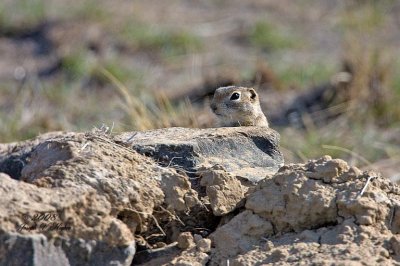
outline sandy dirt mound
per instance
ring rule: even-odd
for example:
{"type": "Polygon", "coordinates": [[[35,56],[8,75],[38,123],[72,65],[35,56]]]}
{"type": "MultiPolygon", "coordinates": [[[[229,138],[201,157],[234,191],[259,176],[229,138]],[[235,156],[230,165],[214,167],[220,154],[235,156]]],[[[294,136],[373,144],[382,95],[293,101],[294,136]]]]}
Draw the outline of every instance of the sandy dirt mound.
{"type": "Polygon", "coordinates": [[[254,192],[247,197],[244,211],[229,222],[216,230],[211,236],[215,246],[211,258],[211,265],[225,265],[228,261],[233,265],[251,265],[269,263],[278,263],[282,265],[305,264],[315,263],[324,265],[337,264],[372,265],[391,265],[397,263],[397,218],[396,212],[399,200],[399,187],[373,173],[362,173],[356,168],[348,166],[346,162],[326,156],[318,160],[304,164],[288,165],[281,168],[277,174],[260,182],[254,192]]]}

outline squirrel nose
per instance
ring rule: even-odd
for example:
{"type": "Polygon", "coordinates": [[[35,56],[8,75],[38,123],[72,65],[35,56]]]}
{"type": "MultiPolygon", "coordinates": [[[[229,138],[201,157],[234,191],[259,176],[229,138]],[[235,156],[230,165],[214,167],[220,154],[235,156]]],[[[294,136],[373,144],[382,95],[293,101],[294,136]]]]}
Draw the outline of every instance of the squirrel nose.
{"type": "Polygon", "coordinates": [[[215,104],[211,104],[211,108],[214,113],[217,109],[217,106],[215,104]]]}

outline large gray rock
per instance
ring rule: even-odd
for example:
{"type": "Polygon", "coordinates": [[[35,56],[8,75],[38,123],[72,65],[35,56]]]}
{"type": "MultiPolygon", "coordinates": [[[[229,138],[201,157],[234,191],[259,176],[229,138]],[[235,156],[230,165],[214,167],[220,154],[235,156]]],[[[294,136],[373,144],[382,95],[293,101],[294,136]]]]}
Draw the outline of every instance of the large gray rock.
{"type": "Polygon", "coordinates": [[[49,132],[49,133],[43,134],[31,140],[24,141],[4,144],[0,143],[0,172],[8,174],[11,177],[18,180],[21,176],[21,172],[24,167],[28,162],[30,154],[37,145],[45,140],[48,140],[61,134],[65,137],[74,133],[49,132]]]}
{"type": "Polygon", "coordinates": [[[116,136],[115,140],[131,147],[140,153],[153,158],[157,161],[167,166],[174,166],[182,168],[190,173],[198,169],[203,166],[210,167],[217,164],[222,166],[230,173],[237,176],[243,177],[253,182],[263,179],[266,175],[275,173],[284,162],[283,156],[279,149],[279,134],[275,131],[271,129],[262,127],[228,127],[226,128],[192,129],[186,128],[170,128],[141,132],[126,133],[116,136]]]}
{"type": "Polygon", "coordinates": [[[69,239],[65,238],[53,239],[48,239],[44,234],[35,234],[25,235],[17,233],[8,233],[0,235],[0,265],[8,266],[13,265],[84,265],[129,265],[135,253],[135,241],[125,247],[110,246],[106,243],[80,239],[69,239]]]}

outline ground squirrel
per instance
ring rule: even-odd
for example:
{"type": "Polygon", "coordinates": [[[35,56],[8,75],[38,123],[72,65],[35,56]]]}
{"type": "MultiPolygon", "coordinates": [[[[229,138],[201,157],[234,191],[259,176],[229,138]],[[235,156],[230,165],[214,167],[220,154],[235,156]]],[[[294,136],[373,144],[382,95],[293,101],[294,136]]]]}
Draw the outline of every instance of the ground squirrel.
{"type": "Polygon", "coordinates": [[[232,86],[220,87],[215,92],[211,104],[211,108],[213,112],[218,118],[220,125],[224,127],[247,126],[257,126],[268,127],[269,125],[267,119],[261,109],[258,95],[255,90],[251,88],[232,86]]]}

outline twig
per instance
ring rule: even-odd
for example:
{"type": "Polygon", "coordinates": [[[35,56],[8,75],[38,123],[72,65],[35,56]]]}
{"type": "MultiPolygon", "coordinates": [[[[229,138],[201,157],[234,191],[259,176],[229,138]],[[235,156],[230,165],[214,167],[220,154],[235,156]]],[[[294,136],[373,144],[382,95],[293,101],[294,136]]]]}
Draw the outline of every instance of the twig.
{"type": "Polygon", "coordinates": [[[138,132],[134,132],[134,134],[132,134],[132,136],[128,138],[125,142],[128,143],[138,134],[138,132]]]}
{"type": "Polygon", "coordinates": [[[369,176],[365,185],[357,197],[358,198],[362,197],[362,196],[364,193],[371,180],[377,176],[369,176]]]}
{"type": "MultiPolygon", "coordinates": [[[[174,159],[181,159],[184,157],[172,157],[170,161],[166,167],[170,167],[174,159]]],[[[173,166],[174,168],[174,165],[173,166]]]]}
{"type": "Polygon", "coordinates": [[[134,150],[127,148],[126,147],[112,141],[104,138],[100,136],[94,135],[89,135],[92,137],[102,141],[119,147],[120,148],[121,148],[132,153],[135,153],[135,150],[134,150]]]}
{"type": "Polygon", "coordinates": [[[162,234],[152,234],[150,235],[145,237],[146,241],[151,238],[156,237],[165,236],[162,234]]]}
{"type": "Polygon", "coordinates": [[[166,234],[164,230],[162,229],[157,220],[154,216],[155,215],[150,214],[150,215],[153,219],[157,227],[162,233],[165,237],[166,235],[166,234]]]}
{"type": "Polygon", "coordinates": [[[179,216],[175,215],[168,210],[161,206],[160,207],[161,209],[166,212],[170,215],[176,220],[182,224],[184,227],[185,225],[182,220],[181,220],[179,216]]]}
{"type": "Polygon", "coordinates": [[[87,142],[81,147],[80,152],[81,152],[91,143],[87,142]]]}
{"type": "Polygon", "coordinates": [[[112,125],[112,126],[110,130],[109,131],[110,136],[111,135],[113,131],[115,124],[113,120],[112,125]]]}
{"type": "Polygon", "coordinates": [[[142,214],[151,216],[153,219],[157,227],[161,232],[165,237],[166,235],[166,234],[164,230],[162,229],[157,220],[151,213],[142,212],[134,210],[135,209],[127,208],[129,210],[138,214],[142,214]]]}

